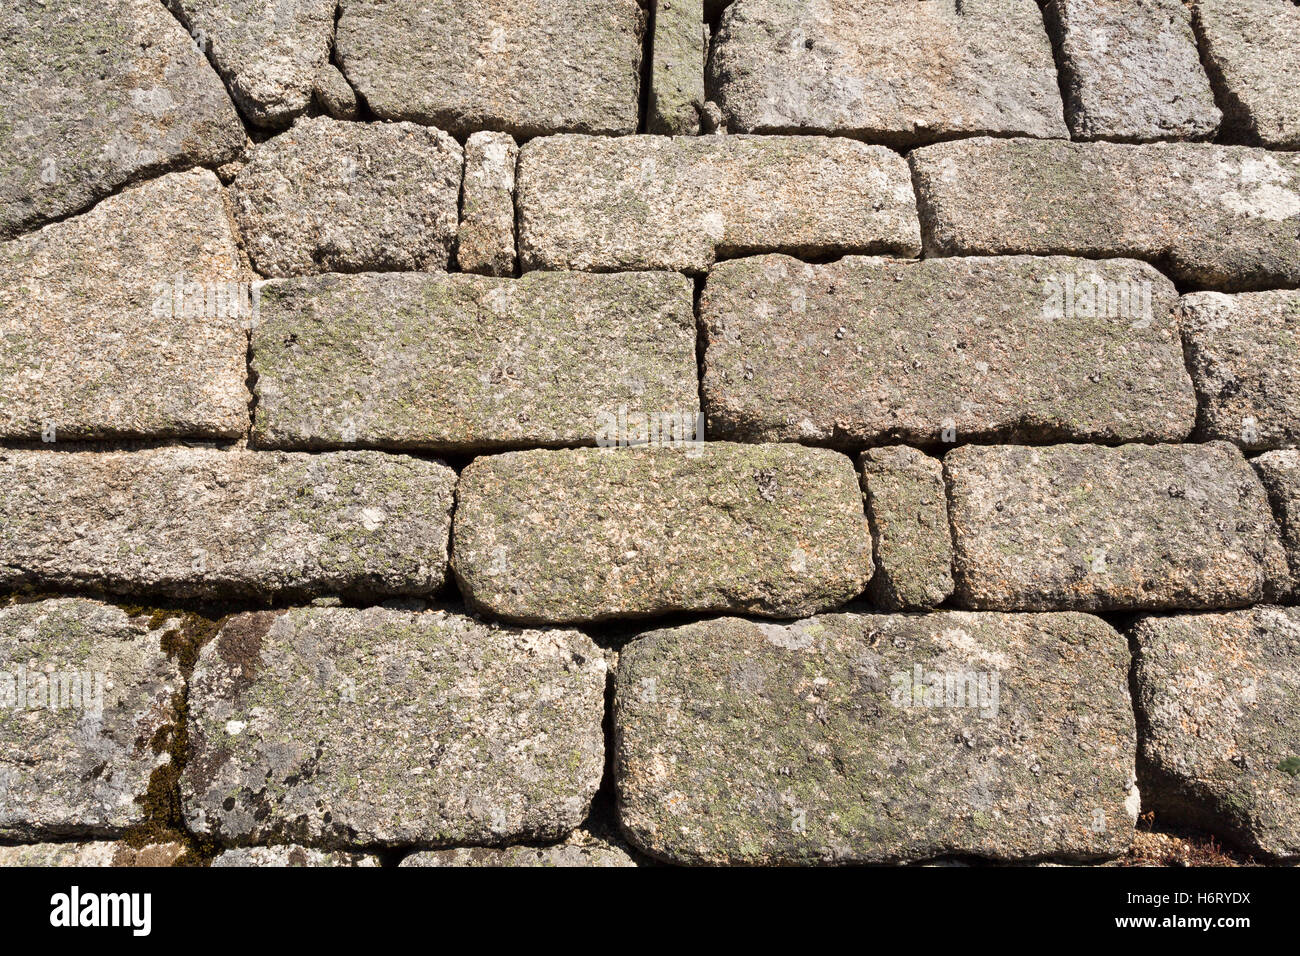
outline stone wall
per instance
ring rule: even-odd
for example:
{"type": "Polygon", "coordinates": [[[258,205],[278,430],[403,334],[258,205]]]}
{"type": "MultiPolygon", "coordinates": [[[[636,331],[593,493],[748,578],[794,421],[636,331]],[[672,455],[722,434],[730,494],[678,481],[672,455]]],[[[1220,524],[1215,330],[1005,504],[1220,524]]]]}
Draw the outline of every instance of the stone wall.
{"type": "Polygon", "coordinates": [[[1300,858],[1300,9],[1292,0],[566,0],[330,0],[15,0],[0,16],[0,864],[367,866],[1125,862],[1150,827],[1263,863],[1300,858]]]}

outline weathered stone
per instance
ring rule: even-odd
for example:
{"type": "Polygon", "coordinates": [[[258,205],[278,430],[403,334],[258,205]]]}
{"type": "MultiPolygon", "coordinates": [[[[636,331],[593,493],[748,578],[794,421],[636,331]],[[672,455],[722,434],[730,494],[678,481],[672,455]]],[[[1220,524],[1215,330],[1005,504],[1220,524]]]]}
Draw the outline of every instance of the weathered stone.
{"type": "Polygon", "coordinates": [[[361,114],[361,107],[355,92],[337,67],[327,62],[318,69],[313,80],[314,95],[318,103],[330,116],[340,120],[358,120],[361,114]]]}
{"type": "Polygon", "coordinates": [[[261,126],[285,127],[311,103],[316,71],[327,62],[334,26],[335,0],[165,0],[168,5],[224,79],[236,104],[250,121],[261,126]]]}
{"type": "Polygon", "coordinates": [[[193,753],[181,781],[186,821],[194,831],[227,843],[284,841],[330,848],[558,840],[582,822],[601,780],[604,761],[602,722],[606,667],[599,648],[576,630],[523,631],[488,625],[459,614],[335,608],[264,612],[232,618],[201,654],[190,684],[193,753]]]}
{"type": "Polygon", "coordinates": [[[952,545],[941,461],[904,445],[871,449],[861,456],[862,484],[873,541],[876,569],[868,592],[875,603],[884,609],[894,611],[921,608],[933,608],[953,593],[952,545]]]}
{"type": "Polygon", "coordinates": [[[529,137],[564,131],[619,135],[635,132],[638,123],[639,83],[646,14],[638,0],[569,0],[565,4],[526,0],[435,0],[413,5],[374,0],[341,0],[335,50],[343,71],[377,116],[389,119],[407,119],[448,129],[459,136],[487,128],[529,137]]]}
{"type": "Polygon", "coordinates": [[[1206,437],[1231,441],[1250,450],[1300,445],[1300,291],[1274,291],[1229,295],[1197,292],[1181,299],[1181,324],[1188,362],[1200,404],[1200,427],[1206,437]]]}
{"type": "Polygon", "coordinates": [[[0,838],[32,840],[71,836],[114,837],[146,818],[145,798],[155,771],[171,764],[166,746],[185,682],[178,667],[162,649],[167,620],[153,627],[118,608],[83,599],[67,598],[0,608],[0,707],[6,714],[0,721],[0,838]]]}
{"type": "Polygon", "coordinates": [[[963,446],[944,458],[955,547],[956,595],[967,607],[1002,610],[1133,610],[1232,608],[1269,599],[1286,578],[1285,560],[1263,486],[1239,450],[1224,442],[1196,445],[1052,446],[1043,448],[963,446]]]}
{"type": "Polygon", "coordinates": [[[1145,618],[1132,630],[1136,640],[1135,701],[1142,723],[1139,770],[1144,801],[1164,820],[1200,827],[1271,858],[1300,858],[1300,608],[1261,607],[1228,613],[1145,618]]]}
{"type": "Polygon", "coordinates": [[[607,270],[647,268],[704,273],[717,257],[769,251],[811,255],[883,251],[915,256],[920,247],[914,196],[905,161],[893,151],[840,138],[728,136],[724,137],[606,137],[556,136],[531,141],[521,148],[518,191],[520,251],[524,268],[607,270]]]}
{"type": "Polygon", "coordinates": [[[1266,488],[1281,530],[1291,569],[1291,595],[1293,599],[1300,599],[1300,450],[1269,452],[1256,458],[1253,462],[1266,488]]]}
{"type": "Polygon", "coordinates": [[[797,441],[851,448],[891,441],[930,445],[943,441],[1176,441],[1186,437],[1195,424],[1196,401],[1185,366],[1174,309],[1178,295],[1172,284],[1147,264],[1122,260],[1095,262],[1058,257],[955,258],[914,261],[851,257],[817,266],[776,255],[721,263],[710,271],[701,300],[701,331],[705,341],[703,392],[710,437],[746,441],[797,441]]]}
{"type": "Polygon", "coordinates": [[[242,265],[217,177],[206,169],[168,175],[110,197],[85,214],[0,244],[0,269],[9,279],[0,285],[0,438],[55,441],[96,438],[149,437],[235,438],[248,430],[247,332],[253,298],[249,275],[242,265]]]}
{"type": "Polygon", "coordinates": [[[544,847],[519,846],[500,848],[487,847],[418,852],[405,857],[398,866],[405,867],[606,867],[634,867],[639,865],[624,849],[579,830],[563,843],[544,847]]]}
{"type": "Polygon", "coordinates": [[[658,857],[687,864],[776,864],[909,861],[956,855],[1020,861],[1042,858],[1086,859],[1120,855],[1131,841],[1139,803],[1134,781],[1134,723],[1127,683],[1129,654],[1123,638],[1099,619],[1079,614],[1015,615],[939,612],[923,615],[824,615],[781,626],[726,617],[648,633],[629,644],[620,655],[614,711],[615,765],[622,829],[633,844],[658,857]]]}
{"type": "Polygon", "coordinates": [[[185,847],[178,843],[151,844],[137,848],[121,842],[92,842],[88,843],[50,843],[0,847],[0,867],[171,867],[185,851],[185,847]]]}
{"type": "Polygon", "coordinates": [[[686,277],[660,273],[593,274],[534,272],[515,280],[462,275],[390,275],[328,276],[269,282],[262,290],[261,322],[254,332],[252,365],[258,377],[254,442],[264,447],[313,448],[357,444],[459,451],[596,443],[625,410],[631,415],[671,415],[695,428],[699,413],[692,284],[686,277]]]}
{"type": "Polygon", "coordinates": [[[895,0],[742,0],[725,10],[713,46],[709,75],[710,98],[720,102],[732,132],[785,133],[803,132],[838,133],[903,147],[953,136],[991,135],[1067,136],[1052,50],[1039,9],[1032,0],[932,0],[904,3],[895,0]]]}
{"type": "Polygon", "coordinates": [[[1180,281],[1232,291],[1271,285],[1300,285],[1300,155],[1240,147],[1193,143],[1121,144],[1023,140],[975,139],[924,147],[911,153],[927,255],[1066,254],[1100,258],[1126,256],[1156,261],[1180,281]]]}
{"type": "Polygon", "coordinates": [[[690,445],[516,452],[476,459],[460,474],[452,563],[463,594],[473,607],[509,620],[529,622],[587,621],[688,611],[729,611],[787,618],[835,607],[861,594],[872,572],[870,537],[852,461],[836,452],[789,445],[744,445],[710,442],[690,445]]]}
{"type": "Polygon", "coordinates": [[[265,867],[279,868],[322,867],[374,868],[380,865],[376,856],[338,851],[326,851],[300,846],[274,846],[266,847],[232,848],[219,853],[212,861],[211,866],[228,868],[265,867]]]}
{"type": "Polygon", "coordinates": [[[1227,113],[1225,123],[1232,131],[1262,145],[1284,149],[1300,149],[1300,25],[1300,7],[1277,0],[1192,0],[1192,8],[1205,56],[1205,62],[1227,113]]]}
{"type": "Polygon", "coordinates": [[[290,130],[262,144],[237,177],[232,191],[238,218],[254,267],[267,276],[376,270],[447,270],[456,233],[464,153],[459,144],[444,132],[408,123],[351,123],[324,117],[301,118],[290,130]]]}
{"type": "Polygon", "coordinates": [[[513,139],[506,133],[480,132],[470,136],[465,145],[465,168],[457,246],[457,262],[463,272],[499,276],[514,275],[516,264],[514,191],[518,148],[513,139]]]}
{"type": "Polygon", "coordinates": [[[700,111],[705,101],[703,65],[706,55],[702,0],[656,0],[654,5],[652,55],[648,104],[647,131],[654,134],[675,135],[697,135],[700,130],[700,111]]]}
{"type": "Polygon", "coordinates": [[[9,238],[44,221],[79,212],[129,182],[183,166],[220,164],[237,156],[244,139],[243,129],[221,83],[178,23],[157,0],[12,0],[0,13],[0,101],[6,105],[0,128],[0,238],[9,238]]]}
{"type": "Polygon", "coordinates": [[[1181,0],[1052,0],[1043,7],[1046,18],[1061,51],[1066,120],[1075,139],[1102,139],[1141,142],[1163,139],[1208,139],[1214,135],[1222,118],[1200,59],[1189,11],[1181,0]]]}
{"type": "Polygon", "coordinates": [[[0,589],[102,589],[117,593],[196,598],[300,596],[318,593],[372,595],[432,593],[444,584],[455,472],[440,463],[372,452],[313,455],[171,447],[132,452],[0,451],[0,487],[6,489],[0,509],[0,589]]]}

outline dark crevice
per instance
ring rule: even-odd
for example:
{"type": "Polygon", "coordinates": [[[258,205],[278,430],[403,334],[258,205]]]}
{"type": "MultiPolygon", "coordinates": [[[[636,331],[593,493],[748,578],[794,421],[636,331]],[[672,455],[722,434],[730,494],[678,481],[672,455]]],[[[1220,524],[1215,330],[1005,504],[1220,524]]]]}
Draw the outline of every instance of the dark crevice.
{"type": "Polygon", "coordinates": [[[653,71],[654,36],[657,11],[657,0],[648,0],[644,3],[645,15],[645,32],[643,37],[638,110],[637,132],[645,134],[648,130],[653,71]]]}

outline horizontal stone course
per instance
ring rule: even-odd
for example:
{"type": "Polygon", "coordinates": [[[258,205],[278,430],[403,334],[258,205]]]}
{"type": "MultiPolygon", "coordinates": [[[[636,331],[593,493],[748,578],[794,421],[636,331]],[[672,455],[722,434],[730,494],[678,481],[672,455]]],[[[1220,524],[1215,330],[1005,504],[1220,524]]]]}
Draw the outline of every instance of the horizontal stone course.
{"type": "Polygon", "coordinates": [[[1083,445],[962,447],[947,453],[944,462],[954,540],[956,597],[965,607],[999,610],[1088,610],[1099,611],[1234,608],[1270,599],[1286,586],[1285,558],[1263,486],[1239,450],[1225,442],[1207,444],[1096,446],[1083,445]]]}
{"type": "Polygon", "coordinates": [[[455,472],[440,463],[369,451],[314,455],[173,447],[129,452],[0,451],[0,486],[7,490],[0,508],[0,589],[100,589],[113,593],[218,599],[334,594],[375,595],[435,593],[444,583],[455,472]]]}
{"type": "Polygon", "coordinates": [[[1228,112],[1225,123],[1233,133],[1274,149],[1300,149],[1300,88],[1294,79],[1300,74],[1300,9],[1296,5],[1272,0],[1192,0],[1191,4],[1202,45],[1204,60],[1219,90],[1219,98],[1228,112]]]}
{"type": "Polygon", "coordinates": [[[236,178],[231,195],[253,265],[264,275],[278,277],[319,273],[382,270],[447,271],[456,234],[464,160],[464,149],[447,133],[410,123],[363,123],[339,121],[325,116],[302,118],[289,130],[261,144],[236,178]]]}
{"type": "Polygon", "coordinates": [[[1123,638],[1099,619],[1077,614],[1014,615],[940,612],[924,615],[826,615],[781,625],[725,617],[647,633],[628,644],[620,655],[614,708],[615,770],[622,830],[635,845],[660,859],[691,864],[788,864],[916,861],[948,856],[973,856],[999,860],[1082,859],[1117,856],[1130,844],[1139,808],[1133,777],[1135,730],[1127,683],[1129,656],[1123,638]]]}
{"type": "Polygon", "coordinates": [[[180,784],[187,826],[224,844],[291,842],[324,848],[471,844],[560,839],[584,820],[605,766],[602,720],[606,664],[592,641],[574,630],[524,631],[495,627],[455,613],[334,608],[254,613],[232,617],[201,653],[190,683],[191,753],[180,784]]]}
{"type": "Polygon", "coordinates": [[[416,852],[404,858],[398,866],[404,867],[598,867],[605,868],[638,866],[636,862],[623,848],[579,830],[564,843],[542,847],[520,846],[500,848],[486,847],[416,852]]]}
{"type": "Polygon", "coordinates": [[[892,446],[868,450],[860,456],[864,497],[873,540],[876,568],[869,591],[874,604],[890,611],[933,608],[948,598],[953,590],[951,537],[941,461],[908,446],[892,446]]]}
{"type": "MultiPolygon", "coordinates": [[[[0,838],[38,841],[54,838],[114,838],[145,820],[152,777],[172,762],[166,744],[180,715],[177,709],[185,684],[178,665],[163,649],[167,620],[153,626],[113,606],[78,598],[63,598],[0,608],[0,705],[6,713],[0,724],[0,838]]],[[[75,862],[89,865],[92,857],[82,854],[75,862]]]]}
{"type": "Polygon", "coordinates": [[[603,271],[644,268],[706,273],[716,258],[774,251],[811,256],[880,251],[914,256],[921,249],[914,196],[905,160],[884,147],[863,145],[843,138],[731,136],[683,137],[634,136],[615,138],[556,136],[529,141],[521,149],[517,201],[522,268],[603,271]]]}
{"type": "Polygon", "coordinates": [[[856,474],[849,458],[834,452],[791,445],[742,445],[710,441],[696,446],[611,448],[514,452],[476,459],[462,473],[458,488],[452,564],[463,596],[476,610],[509,620],[528,622],[578,622],[689,611],[725,611],[788,617],[836,607],[860,594],[872,574],[871,543],[856,474]]]}
{"type": "Polygon", "coordinates": [[[1042,8],[1061,52],[1066,119],[1074,138],[1140,142],[1164,139],[1209,139],[1216,133],[1222,117],[1200,58],[1188,7],[1180,0],[1053,0],[1042,8]]]}
{"type": "Polygon", "coordinates": [[[562,4],[537,0],[430,0],[417,6],[380,0],[341,0],[334,51],[345,74],[378,118],[414,120],[461,135],[488,128],[528,137],[564,132],[622,135],[637,131],[643,37],[648,16],[639,0],[567,0],[562,4]]]}
{"type": "Polygon", "coordinates": [[[798,132],[837,133],[902,147],[954,136],[993,135],[1066,136],[1051,44],[1034,0],[933,0],[906,4],[889,0],[746,0],[731,5],[722,15],[709,65],[709,94],[720,103],[731,132],[791,133],[798,132]]]}
{"type": "Polygon", "coordinates": [[[1184,296],[1180,304],[1184,348],[1199,400],[1200,414],[1199,426],[1205,437],[1231,441],[1250,451],[1300,444],[1300,291],[1271,291],[1228,295],[1217,293],[1198,293],[1184,296]]]}
{"type": "Polygon", "coordinates": [[[1300,746],[1300,608],[1259,607],[1226,613],[1143,618],[1133,630],[1137,650],[1135,660],[1135,703],[1142,721],[1139,771],[1144,804],[1155,810],[1159,819],[1208,829],[1257,854],[1274,859],[1300,857],[1300,746]]]}
{"type": "Polygon", "coordinates": [[[271,846],[264,847],[235,848],[223,850],[212,859],[211,866],[221,868],[247,868],[251,867],[288,868],[323,867],[374,868],[381,866],[377,856],[339,851],[327,851],[299,846],[271,846]]]}
{"type": "Polygon", "coordinates": [[[1300,600],[1300,450],[1270,451],[1252,460],[1266,488],[1281,530],[1291,569],[1291,596],[1293,600],[1300,600]]]}
{"type": "Polygon", "coordinates": [[[1172,309],[1178,299],[1173,285],[1147,264],[1120,260],[1095,262],[1063,257],[978,257],[908,261],[854,257],[816,266],[779,255],[720,263],[709,274],[700,303],[701,331],[706,344],[702,388],[710,437],[748,441],[794,441],[850,447],[899,441],[927,445],[956,441],[1174,441],[1186,438],[1195,424],[1196,405],[1172,309]]]}
{"type": "Polygon", "coordinates": [[[148,844],[138,848],[125,842],[98,841],[85,843],[44,843],[0,847],[0,867],[172,867],[187,849],[180,843],[148,844]]]}
{"type": "Polygon", "coordinates": [[[616,440],[619,421],[640,416],[670,415],[694,432],[699,411],[692,290],[689,278],[640,272],[611,275],[536,272],[515,280],[463,275],[333,275],[267,283],[261,293],[261,320],[252,337],[252,368],[257,373],[254,442],[260,447],[297,448],[341,447],[350,444],[460,452],[537,445],[593,444],[604,436],[616,440]]]}
{"type": "Polygon", "coordinates": [[[129,182],[192,165],[217,165],[235,159],[246,140],[239,119],[221,83],[186,32],[158,0],[12,0],[0,13],[0,102],[5,104],[4,122],[0,124],[0,240],[50,220],[80,212],[129,182]]]}
{"type": "Polygon", "coordinates": [[[1203,288],[1237,291],[1280,286],[1300,286],[1300,154],[1200,143],[1124,144],[978,138],[924,147],[910,153],[927,256],[1030,254],[1065,254],[1094,258],[1131,257],[1155,261],[1175,280],[1203,288]]]}
{"type": "Polygon", "coordinates": [[[104,200],[89,212],[0,244],[0,268],[8,278],[0,286],[0,438],[12,441],[60,441],[111,438],[237,438],[248,430],[247,327],[252,317],[252,276],[242,264],[217,177],[206,169],[166,175],[104,200]]]}

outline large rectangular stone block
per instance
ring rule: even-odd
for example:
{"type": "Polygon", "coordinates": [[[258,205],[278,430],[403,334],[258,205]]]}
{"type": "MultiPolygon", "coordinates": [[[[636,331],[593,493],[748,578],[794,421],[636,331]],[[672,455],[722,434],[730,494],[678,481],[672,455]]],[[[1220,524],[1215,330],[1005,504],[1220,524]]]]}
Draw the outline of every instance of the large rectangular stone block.
{"type": "Polygon", "coordinates": [[[1068,254],[1095,258],[1134,257],[1157,263],[1176,280],[1199,287],[1232,291],[1300,284],[1300,154],[1200,143],[1123,144],[980,138],[924,147],[911,153],[927,255],[1068,254]]]}
{"type": "Polygon", "coordinates": [[[1221,118],[1208,77],[1202,66],[1188,8],[1181,0],[1051,0],[1043,10],[1061,52],[1066,119],[1075,138],[1140,142],[1167,139],[1209,139],[1217,131],[1221,118]]]}
{"type": "Polygon", "coordinates": [[[379,118],[413,120],[464,135],[487,128],[527,137],[563,132],[621,135],[637,131],[640,75],[646,14],[639,0],[567,0],[562,4],[537,0],[428,0],[417,5],[376,0],[341,0],[334,51],[347,78],[379,118]]]}
{"type": "Polygon", "coordinates": [[[191,754],[181,781],[185,818],[191,829],[226,844],[291,843],[332,848],[415,845],[430,846],[559,840],[583,821],[602,778],[604,759],[603,719],[606,663],[591,639],[573,630],[510,630],[452,613],[335,608],[253,613],[232,617],[201,653],[190,682],[191,754]]]}
{"type": "Polygon", "coordinates": [[[705,273],[716,258],[771,251],[810,255],[881,251],[915,256],[920,248],[914,194],[905,161],[893,151],[840,138],[732,136],[684,137],[606,137],[556,136],[531,141],[521,148],[518,189],[520,255],[524,269],[580,269],[584,270],[659,269],[705,273]]]}
{"type": "Polygon", "coordinates": [[[509,620],[528,622],[577,622],[691,611],[728,611],[782,617],[833,608],[861,594],[872,573],[871,541],[855,470],[847,455],[791,445],[744,445],[710,442],[697,445],[514,452],[476,459],[462,472],[458,489],[452,563],[463,595],[474,608],[509,620]]]}
{"type": "Polygon", "coordinates": [[[725,617],[647,633],[632,641],[620,654],[614,710],[615,769],[622,832],[642,850],[672,862],[702,864],[789,864],[917,861],[954,855],[998,860],[1085,859],[1120,855],[1132,839],[1139,801],[1134,781],[1135,728],[1127,681],[1129,656],[1124,639],[1099,619],[1081,614],[1014,615],[940,612],[922,615],[826,615],[781,625],[725,617]]]}
{"type": "Polygon", "coordinates": [[[1300,291],[1281,290],[1230,295],[1209,292],[1185,295],[1180,302],[1180,318],[1187,361],[1199,399],[1200,425],[1206,437],[1231,441],[1250,451],[1300,444],[1300,291]]]}
{"type": "Polygon", "coordinates": [[[1161,819],[1205,829],[1267,859],[1300,858],[1300,757],[1297,753],[1300,730],[1300,608],[1261,607],[1225,613],[1143,618],[1135,628],[1135,705],[1142,719],[1139,771],[1144,801],[1161,819]]]}
{"type": "Polygon", "coordinates": [[[968,607],[1001,610],[1092,610],[1099,611],[1233,608],[1270,599],[1286,586],[1285,558],[1263,485],[1239,450],[1223,441],[1206,444],[1097,446],[1088,445],[960,447],[944,457],[955,549],[956,596],[968,607]]]}
{"type": "Polygon", "coordinates": [[[739,0],[723,13],[709,65],[709,96],[720,103],[731,132],[782,133],[810,132],[843,134],[902,147],[954,136],[986,135],[1066,136],[1051,44],[1034,0],[753,0],[739,0]]]}
{"type": "Polygon", "coordinates": [[[594,444],[623,416],[671,415],[695,428],[699,409],[692,284],[686,277],[659,273],[590,274],[534,272],[516,280],[464,275],[394,274],[332,275],[268,284],[262,288],[261,322],[253,334],[253,369],[258,373],[254,441],[258,446],[284,448],[339,447],[354,444],[460,452],[542,445],[594,444]]]}
{"type": "Polygon", "coordinates": [[[1191,4],[1204,51],[1204,59],[1227,112],[1226,123],[1234,133],[1274,149],[1300,149],[1300,15],[1300,7],[1284,0],[1192,0],[1191,4]]]}
{"type": "Polygon", "coordinates": [[[1178,441],[1194,427],[1197,404],[1184,363],[1174,308],[1178,296],[1172,284],[1146,264],[1121,260],[1096,262],[1060,257],[953,258],[913,261],[852,257],[816,266],[777,255],[722,263],[710,271],[701,300],[701,329],[706,343],[703,392],[710,437],[748,441],[796,441],[850,447],[896,441],[927,445],[957,441],[1178,441]]]}
{"type": "Polygon", "coordinates": [[[316,455],[171,447],[131,452],[0,451],[0,589],[101,589],[114,593],[221,599],[326,594],[431,594],[444,584],[455,472],[440,463],[369,451],[316,455]]]}
{"type": "Polygon", "coordinates": [[[207,169],[171,174],[112,196],[84,215],[59,222],[0,245],[0,268],[7,277],[0,285],[0,439],[48,442],[110,438],[236,438],[249,428],[246,351],[255,298],[251,274],[243,267],[217,177],[207,169]]]}
{"type": "Polygon", "coordinates": [[[74,597],[0,608],[0,838],[38,840],[69,837],[111,838],[144,821],[147,810],[152,775],[172,763],[168,745],[185,685],[178,665],[163,649],[165,634],[176,622],[163,621],[154,626],[113,606],[74,597]]]}

